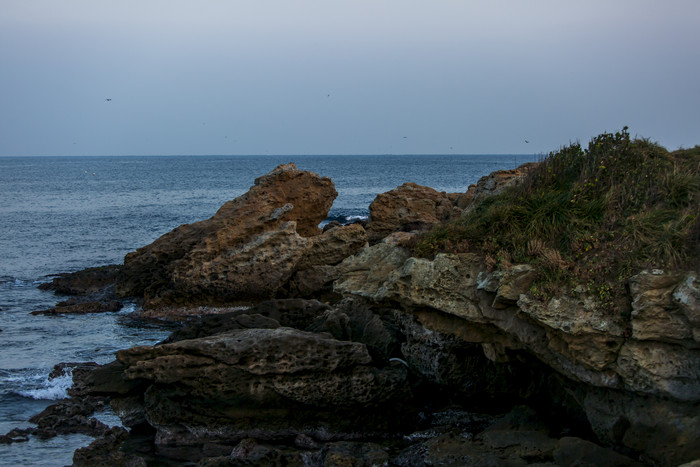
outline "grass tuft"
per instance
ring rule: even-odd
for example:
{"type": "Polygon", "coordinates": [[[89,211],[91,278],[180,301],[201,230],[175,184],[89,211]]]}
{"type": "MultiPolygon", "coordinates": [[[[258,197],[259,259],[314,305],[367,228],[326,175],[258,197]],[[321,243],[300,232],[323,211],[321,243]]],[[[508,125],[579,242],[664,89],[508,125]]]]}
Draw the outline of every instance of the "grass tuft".
{"type": "MultiPolygon", "coordinates": [[[[440,252],[481,252],[491,261],[528,262],[541,266],[541,279],[534,287],[539,291],[585,283],[589,289],[604,290],[601,296],[614,297],[625,294],[624,282],[643,268],[699,269],[700,221],[700,146],[671,152],[647,139],[630,139],[626,126],[621,132],[602,134],[592,139],[585,150],[577,142],[550,154],[519,184],[483,201],[460,219],[438,226],[414,242],[413,251],[416,256],[431,257],[440,252]]],[[[614,300],[607,300],[615,307],[614,300]]]]}

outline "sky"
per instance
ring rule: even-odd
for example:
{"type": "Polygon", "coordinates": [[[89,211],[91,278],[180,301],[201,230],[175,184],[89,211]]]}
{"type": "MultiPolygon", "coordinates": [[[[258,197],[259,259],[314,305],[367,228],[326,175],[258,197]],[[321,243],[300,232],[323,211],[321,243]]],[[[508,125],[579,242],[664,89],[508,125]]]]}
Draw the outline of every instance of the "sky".
{"type": "Polygon", "coordinates": [[[545,154],[573,142],[587,143],[593,136],[628,126],[631,135],[652,139],[671,150],[700,144],[700,0],[421,0],[0,0],[0,156],[56,155],[449,154],[545,154]]]}

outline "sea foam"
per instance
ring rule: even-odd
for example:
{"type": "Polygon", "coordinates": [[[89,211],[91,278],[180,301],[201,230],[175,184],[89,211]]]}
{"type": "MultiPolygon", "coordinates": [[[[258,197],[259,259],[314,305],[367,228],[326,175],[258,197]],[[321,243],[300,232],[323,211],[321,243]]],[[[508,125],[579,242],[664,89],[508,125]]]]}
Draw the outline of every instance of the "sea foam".
{"type": "Polygon", "coordinates": [[[67,391],[72,385],[72,373],[69,368],[64,369],[65,374],[54,378],[44,377],[40,387],[26,390],[18,391],[19,395],[37,400],[57,400],[69,398],[67,391]]]}

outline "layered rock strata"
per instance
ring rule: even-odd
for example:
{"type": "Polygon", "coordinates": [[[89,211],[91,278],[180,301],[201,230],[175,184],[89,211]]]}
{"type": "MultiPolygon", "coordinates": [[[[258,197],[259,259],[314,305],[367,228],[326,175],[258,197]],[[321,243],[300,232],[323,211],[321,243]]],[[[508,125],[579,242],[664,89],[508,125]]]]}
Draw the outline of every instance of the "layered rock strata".
{"type": "Polygon", "coordinates": [[[464,341],[482,345],[485,355],[494,362],[508,361],[511,351],[526,351],[576,384],[578,400],[595,432],[602,440],[645,452],[656,459],[700,457],[700,446],[693,440],[700,439],[700,343],[697,338],[699,283],[696,273],[666,273],[662,271],[644,271],[630,279],[632,303],[631,318],[608,311],[594,296],[582,290],[573,295],[562,294],[545,301],[536,300],[528,293],[536,272],[531,265],[516,265],[504,270],[488,271],[479,256],[468,254],[438,254],[434,260],[412,258],[407,251],[396,245],[383,243],[369,247],[341,264],[342,277],[334,284],[338,293],[360,297],[377,304],[398,306],[415,314],[425,329],[451,334],[464,341]],[[646,433],[664,433],[664,443],[647,443],[646,433]]]}

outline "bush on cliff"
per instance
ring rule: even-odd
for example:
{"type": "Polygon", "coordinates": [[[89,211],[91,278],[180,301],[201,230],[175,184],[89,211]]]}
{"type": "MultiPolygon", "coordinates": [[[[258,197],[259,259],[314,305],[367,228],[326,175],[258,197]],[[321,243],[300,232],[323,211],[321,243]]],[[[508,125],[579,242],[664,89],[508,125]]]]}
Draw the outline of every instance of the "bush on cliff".
{"type": "Polygon", "coordinates": [[[578,142],[551,154],[518,185],[485,200],[460,219],[437,227],[420,238],[413,247],[415,255],[430,257],[439,252],[483,252],[489,265],[506,265],[510,262],[528,262],[540,266],[541,276],[533,288],[534,295],[551,292],[563,285],[585,285],[611,306],[614,298],[624,292],[625,280],[643,268],[698,268],[700,237],[700,147],[671,152],[646,139],[631,140],[626,126],[620,133],[605,133],[593,138],[585,150],[578,142]]]}

